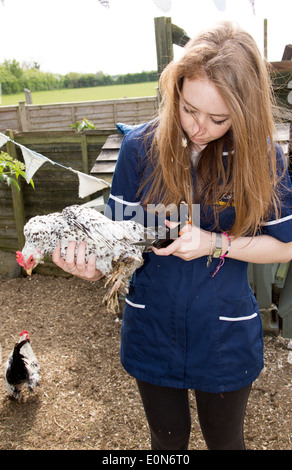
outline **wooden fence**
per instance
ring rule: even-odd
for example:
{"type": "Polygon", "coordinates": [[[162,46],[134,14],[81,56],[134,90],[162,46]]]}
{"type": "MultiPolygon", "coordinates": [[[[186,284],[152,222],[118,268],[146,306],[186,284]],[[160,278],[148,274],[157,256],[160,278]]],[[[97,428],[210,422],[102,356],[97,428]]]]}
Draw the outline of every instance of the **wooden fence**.
{"type": "MultiPolygon", "coordinates": [[[[10,188],[1,182],[0,187],[0,250],[9,251],[14,251],[22,248],[24,242],[23,233],[23,224],[30,218],[34,216],[62,210],[65,206],[73,204],[81,204],[88,201],[88,198],[81,199],[78,195],[79,181],[77,174],[49,163],[44,163],[35,174],[33,178],[35,190],[23,180],[18,181],[22,184],[20,193],[14,187],[10,188]]],[[[65,132],[9,133],[10,138],[15,142],[21,144],[66,167],[89,174],[103,146],[112,130],[104,131],[95,130],[79,134],[69,131],[65,132]]],[[[11,156],[23,161],[22,153],[20,147],[8,141],[2,149],[8,151],[11,156]]],[[[97,198],[101,193],[94,193],[91,198],[97,198]]]]}
{"type": "Polygon", "coordinates": [[[157,115],[158,104],[158,100],[156,96],[150,97],[130,98],[102,101],[93,101],[39,105],[27,104],[24,101],[14,106],[0,106],[0,131],[4,132],[8,129],[15,131],[27,132],[48,131],[69,131],[70,125],[85,118],[93,122],[97,130],[115,128],[117,122],[121,122],[129,124],[137,124],[146,122],[157,115]]]}
{"type": "Polygon", "coordinates": [[[0,106],[0,132],[4,132],[8,129],[12,129],[16,131],[22,130],[20,112],[18,104],[13,106],[0,106]]]}

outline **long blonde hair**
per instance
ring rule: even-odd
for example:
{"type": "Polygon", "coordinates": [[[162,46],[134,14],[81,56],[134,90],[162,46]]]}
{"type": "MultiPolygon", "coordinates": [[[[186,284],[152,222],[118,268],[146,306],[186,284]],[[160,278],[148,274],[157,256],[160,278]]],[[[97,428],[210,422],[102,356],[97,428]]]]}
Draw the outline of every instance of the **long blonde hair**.
{"type": "Polygon", "coordinates": [[[223,22],[208,30],[201,33],[187,44],[183,55],[177,62],[173,61],[164,69],[160,79],[161,104],[156,132],[151,151],[151,160],[154,170],[152,175],[150,189],[143,199],[144,205],[158,201],[166,206],[170,204],[178,205],[184,200],[190,207],[194,203],[199,203],[204,206],[211,205],[214,209],[216,223],[218,228],[220,211],[225,207],[217,203],[227,194],[235,207],[236,219],[230,232],[235,236],[254,234],[265,221],[272,209],[277,211],[278,204],[276,190],[276,160],[273,142],[274,126],[273,109],[274,103],[272,87],[267,66],[261,55],[253,38],[246,32],[229,22],[223,22]],[[228,107],[232,124],[231,130],[221,138],[212,142],[204,149],[196,170],[196,186],[194,189],[190,157],[190,142],[186,149],[182,145],[182,140],[185,136],[179,118],[179,106],[180,94],[184,77],[191,80],[205,77],[212,82],[228,107]],[[227,165],[222,158],[223,147],[228,148],[227,165]]]}

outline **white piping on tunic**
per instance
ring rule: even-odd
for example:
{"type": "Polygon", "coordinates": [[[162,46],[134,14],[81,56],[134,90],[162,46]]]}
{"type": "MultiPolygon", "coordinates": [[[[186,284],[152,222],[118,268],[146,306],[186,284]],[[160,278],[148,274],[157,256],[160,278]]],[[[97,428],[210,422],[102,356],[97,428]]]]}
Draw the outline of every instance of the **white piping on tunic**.
{"type": "Polygon", "coordinates": [[[232,317],[219,316],[219,320],[228,321],[242,321],[249,320],[258,316],[258,312],[257,314],[256,312],[251,315],[247,316],[239,317],[234,318],[232,317]]]}
{"type": "Polygon", "coordinates": [[[289,220],[292,220],[292,215],[290,215],[288,216],[265,223],[265,226],[269,226],[274,225],[281,223],[286,222],[289,220]]]}
{"type": "Polygon", "coordinates": [[[140,202],[129,202],[117,197],[118,196],[115,196],[111,194],[110,194],[109,198],[110,198],[116,201],[117,202],[121,203],[128,206],[139,206],[140,204],[140,202]]]}
{"type": "Polygon", "coordinates": [[[137,304],[132,302],[126,298],[125,300],[126,304],[127,302],[130,306],[138,308],[145,309],[145,305],[143,304],[137,304]]]}

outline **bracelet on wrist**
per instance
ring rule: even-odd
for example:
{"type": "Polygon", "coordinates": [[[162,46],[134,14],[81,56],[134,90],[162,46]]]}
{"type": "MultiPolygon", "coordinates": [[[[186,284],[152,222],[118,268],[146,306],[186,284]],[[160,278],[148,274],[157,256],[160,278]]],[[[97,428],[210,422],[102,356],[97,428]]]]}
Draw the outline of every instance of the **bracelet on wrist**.
{"type": "Polygon", "coordinates": [[[220,259],[220,262],[214,273],[212,277],[216,274],[224,263],[225,259],[229,252],[231,247],[231,238],[228,233],[224,232],[220,233],[222,234],[215,233],[216,239],[216,245],[214,249],[213,237],[213,233],[211,231],[210,233],[210,239],[209,254],[207,258],[207,268],[209,268],[212,262],[213,258],[220,259]],[[228,241],[228,245],[227,249],[223,255],[222,252],[222,237],[223,235],[227,237],[228,241]]]}
{"type": "Polygon", "coordinates": [[[207,267],[208,269],[212,261],[213,253],[213,241],[212,232],[210,232],[210,239],[209,250],[209,254],[207,260],[207,267]]]}
{"type": "Polygon", "coordinates": [[[224,232],[223,231],[222,235],[226,236],[228,240],[228,247],[226,251],[220,258],[225,258],[228,254],[230,250],[231,246],[231,238],[228,233],[224,232]]]}

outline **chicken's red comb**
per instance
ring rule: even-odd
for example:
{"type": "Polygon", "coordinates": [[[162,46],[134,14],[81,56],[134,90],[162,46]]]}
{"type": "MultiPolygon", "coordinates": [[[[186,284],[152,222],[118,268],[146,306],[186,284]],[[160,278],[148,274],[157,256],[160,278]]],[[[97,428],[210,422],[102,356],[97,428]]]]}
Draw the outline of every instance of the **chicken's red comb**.
{"type": "Polygon", "coordinates": [[[16,254],[16,260],[19,265],[23,267],[24,267],[24,259],[23,255],[21,251],[17,251],[16,254]]]}
{"type": "Polygon", "coordinates": [[[20,332],[20,336],[22,336],[27,335],[29,339],[29,335],[28,331],[24,330],[20,332]]]}

